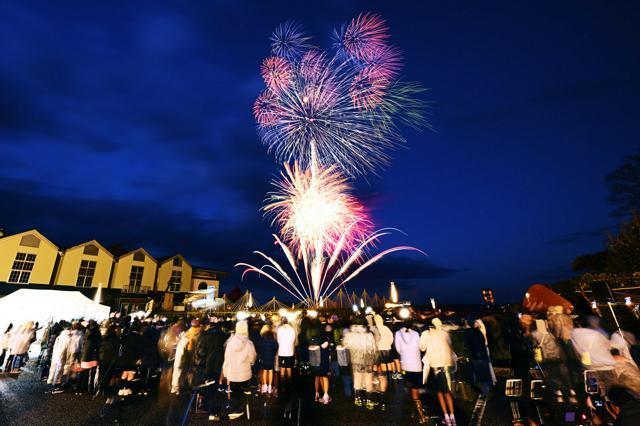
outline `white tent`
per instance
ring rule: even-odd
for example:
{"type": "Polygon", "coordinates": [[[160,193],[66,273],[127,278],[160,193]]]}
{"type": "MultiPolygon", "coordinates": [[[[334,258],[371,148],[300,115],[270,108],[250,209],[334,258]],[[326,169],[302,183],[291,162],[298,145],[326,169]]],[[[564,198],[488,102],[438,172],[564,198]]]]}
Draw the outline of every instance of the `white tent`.
{"type": "Polygon", "coordinates": [[[79,319],[81,318],[101,321],[109,317],[110,308],[93,301],[77,291],[67,291],[32,289],[20,289],[0,299],[0,330],[4,331],[10,322],[16,327],[27,321],[38,321],[41,327],[51,321],[79,319]]]}

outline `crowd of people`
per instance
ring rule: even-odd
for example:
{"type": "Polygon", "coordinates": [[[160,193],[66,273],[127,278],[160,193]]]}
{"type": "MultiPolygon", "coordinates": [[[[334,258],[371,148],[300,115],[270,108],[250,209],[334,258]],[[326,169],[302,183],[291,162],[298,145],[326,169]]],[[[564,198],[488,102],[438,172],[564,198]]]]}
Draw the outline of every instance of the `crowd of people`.
{"type": "MultiPolygon", "coordinates": [[[[290,398],[293,393],[310,392],[318,404],[331,404],[334,391],[364,410],[389,410],[390,382],[402,380],[413,421],[420,424],[429,422],[425,402],[428,398],[446,425],[456,425],[455,390],[461,379],[473,384],[481,397],[487,398],[496,382],[490,349],[497,333],[488,333],[486,324],[481,317],[454,318],[413,316],[414,320],[400,319],[396,312],[376,313],[325,314],[301,311],[267,317],[259,314],[237,318],[210,316],[177,319],[170,322],[160,318],[139,319],[116,315],[99,324],[92,320],[51,323],[42,328],[39,362],[41,379],[49,384],[52,392],[98,393],[106,396],[106,409],[133,394],[145,395],[160,389],[176,396],[198,394],[212,421],[225,417],[234,420],[246,414],[246,396],[256,392],[268,398],[290,398]],[[296,385],[296,376],[312,376],[313,387],[302,391],[296,385]]],[[[610,334],[602,329],[597,317],[572,318],[559,307],[551,307],[546,316],[519,315],[519,323],[501,336],[509,348],[514,375],[528,384],[537,370],[543,376],[557,403],[591,404],[584,385],[584,371],[593,372],[602,394],[623,401],[610,406],[611,417],[631,417],[640,395],[640,374],[634,334],[620,330],[610,334]]],[[[29,346],[36,341],[37,323],[28,322],[16,328],[10,325],[3,335],[0,362],[5,371],[19,371],[26,361],[29,346]]],[[[540,420],[524,400],[520,423],[537,424],[540,420]]]]}
{"type": "MultiPolygon", "coordinates": [[[[601,395],[605,396],[603,409],[600,414],[617,420],[617,424],[640,424],[640,371],[637,366],[640,361],[640,347],[633,332],[621,330],[619,324],[615,324],[615,330],[611,334],[603,328],[601,317],[596,315],[572,316],[562,306],[551,306],[546,313],[536,315],[526,314],[519,316],[525,345],[533,354],[533,363],[537,368],[530,374],[529,364],[524,365],[516,375],[529,381],[533,378],[543,378],[556,404],[585,405],[597,415],[593,399],[601,395]],[[619,403],[621,395],[625,403],[619,403]]],[[[535,417],[531,408],[527,409],[525,404],[525,417],[535,417]]]]}

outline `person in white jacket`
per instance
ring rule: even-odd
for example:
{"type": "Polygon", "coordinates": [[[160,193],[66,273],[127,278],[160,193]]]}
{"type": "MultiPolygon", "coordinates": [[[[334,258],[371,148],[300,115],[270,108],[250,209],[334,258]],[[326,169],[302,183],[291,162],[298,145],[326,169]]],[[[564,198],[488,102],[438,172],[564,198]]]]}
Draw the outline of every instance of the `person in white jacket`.
{"type": "Polygon", "coordinates": [[[456,425],[452,393],[456,360],[456,356],[451,347],[451,340],[448,332],[443,330],[441,320],[435,317],[432,321],[433,328],[424,331],[420,337],[420,350],[425,351],[424,360],[429,369],[433,369],[434,373],[435,386],[440,406],[445,416],[445,425],[456,425]]]}
{"type": "Polygon", "coordinates": [[[67,324],[64,329],[56,339],[52,351],[51,364],[47,383],[54,386],[52,393],[58,393],[62,391],[60,387],[62,386],[63,379],[68,373],[68,367],[71,357],[71,352],[69,348],[71,339],[71,335],[70,324],[67,324]]]}
{"type": "Polygon", "coordinates": [[[231,395],[231,401],[232,411],[229,415],[229,419],[233,420],[243,415],[244,411],[239,404],[241,394],[252,377],[252,366],[255,362],[257,356],[253,342],[249,338],[248,325],[246,321],[237,321],[235,329],[235,333],[227,340],[225,350],[223,367],[223,373],[229,384],[231,395]]]}
{"type": "Polygon", "coordinates": [[[9,341],[9,350],[12,356],[11,370],[15,372],[19,371],[24,362],[24,358],[28,356],[28,351],[31,344],[35,339],[35,327],[33,321],[28,321],[21,326],[17,332],[12,335],[9,341]]]}
{"type": "Polygon", "coordinates": [[[358,406],[366,405],[367,409],[373,410],[375,404],[373,398],[373,368],[377,363],[378,355],[378,351],[374,335],[365,324],[367,323],[358,317],[343,338],[343,345],[348,350],[352,371],[354,392],[355,396],[354,403],[358,406]]]}
{"type": "Polygon", "coordinates": [[[411,389],[411,395],[418,423],[425,424],[427,419],[423,409],[419,394],[419,390],[422,386],[422,372],[423,368],[419,344],[420,340],[420,336],[408,323],[395,333],[395,347],[400,357],[401,366],[404,371],[405,379],[405,385],[411,389]]]}
{"type": "Polygon", "coordinates": [[[295,352],[296,332],[294,328],[289,324],[287,318],[283,317],[280,325],[277,330],[276,334],[278,346],[278,356],[280,371],[281,382],[283,386],[288,386],[291,382],[292,374],[292,370],[294,366],[295,357],[294,356],[295,352]]]}

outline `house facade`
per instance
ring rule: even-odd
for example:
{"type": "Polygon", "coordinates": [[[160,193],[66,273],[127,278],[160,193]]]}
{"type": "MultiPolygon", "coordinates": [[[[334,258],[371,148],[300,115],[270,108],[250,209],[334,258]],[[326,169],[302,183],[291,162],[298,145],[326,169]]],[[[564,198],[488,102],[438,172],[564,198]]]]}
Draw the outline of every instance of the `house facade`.
{"type": "Polygon", "coordinates": [[[195,267],[181,254],[157,259],[142,247],[132,250],[108,249],[94,239],[66,248],[60,248],[37,230],[33,229],[20,233],[6,236],[0,233],[0,297],[24,287],[64,290],[77,290],[92,298],[96,295],[98,288],[102,289],[101,303],[106,303],[116,310],[127,312],[145,309],[151,299],[167,310],[180,309],[180,304],[188,292],[200,289],[213,289],[216,298],[219,293],[220,282],[229,274],[212,268],[195,267]]]}

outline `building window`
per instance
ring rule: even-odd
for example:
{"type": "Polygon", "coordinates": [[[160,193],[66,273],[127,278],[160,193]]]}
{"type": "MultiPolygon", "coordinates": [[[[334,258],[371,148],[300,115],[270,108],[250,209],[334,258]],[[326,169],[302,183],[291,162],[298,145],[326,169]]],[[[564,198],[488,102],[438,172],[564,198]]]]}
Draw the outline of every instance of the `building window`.
{"type": "Polygon", "coordinates": [[[98,247],[92,244],[89,244],[84,247],[84,249],[83,254],[88,255],[97,256],[99,251],[98,247]]]}
{"type": "Polygon", "coordinates": [[[145,257],[144,253],[139,251],[139,252],[134,253],[133,257],[133,261],[145,262],[145,257]]]}
{"type": "Polygon", "coordinates": [[[178,270],[173,270],[172,273],[170,280],[169,279],[168,291],[172,292],[176,292],[180,291],[181,281],[182,275],[182,271],[178,270]]]}
{"type": "Polygon", "coordinates": [[[142,280],[144,269],[144,267],[140,266],[132,266],[130,276],[130,281],[129,286],[139,291],[142,284],[142,280]]]}
{"type": "Polygon", "coordinates": [[[76,286],[79,287],[91,287],[92,282],[95,271],[96,265],[96,261],[82,260],[79,270],[78,275],[76,286]]]}
{"type": "Polygon", "coordinates": [[[181,258],[177,257],[173,259],[173,266],[177,267],[181,267],[182,266],[182,262],[181,258]]]}
{"type": "Polygon", "coordinates": [[[34,235],[30,234],[29,234],[22,236],[20,243],[21,246],[32,247],[36,248],[39,247],[40,243],[40,239],[34,235]]]}
{"type": "Polygon", "coordinates": [[[17,253],[14,261],[12,267],[8,281],[10,283],[29,283],[30,274],[33,268],[36,258],[36,254],[17,253]]]}

